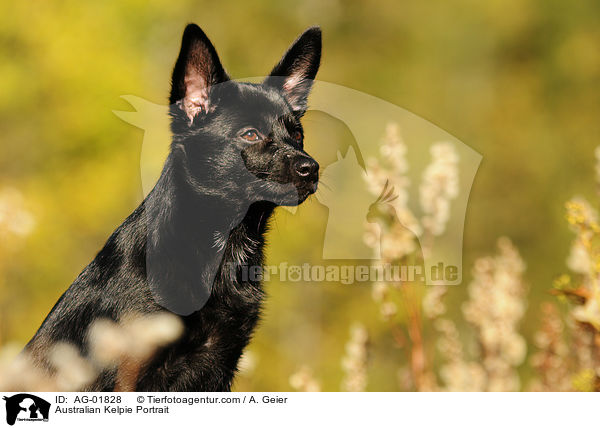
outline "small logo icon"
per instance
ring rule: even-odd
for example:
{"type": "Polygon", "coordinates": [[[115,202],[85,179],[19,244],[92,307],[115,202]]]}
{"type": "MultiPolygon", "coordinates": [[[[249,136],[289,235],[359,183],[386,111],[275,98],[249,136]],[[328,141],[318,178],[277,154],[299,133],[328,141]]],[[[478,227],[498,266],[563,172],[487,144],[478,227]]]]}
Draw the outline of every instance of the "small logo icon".
{"type": "Polygon", "coordinates": [[[6,409],[6,420],[9,425],[14,425],[16,421],[41,421],[48,422],[49,414],[51,404],[45,400],[32,394],[21,393],[23,394],[17,394],[10,397],[4,397],[6,409]]]}

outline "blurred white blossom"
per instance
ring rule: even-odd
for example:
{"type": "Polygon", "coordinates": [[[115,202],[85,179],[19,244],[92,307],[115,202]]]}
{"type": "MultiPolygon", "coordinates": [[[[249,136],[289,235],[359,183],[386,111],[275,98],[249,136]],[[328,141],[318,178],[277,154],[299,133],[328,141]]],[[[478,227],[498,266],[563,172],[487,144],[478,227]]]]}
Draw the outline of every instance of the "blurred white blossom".
{"type": "Polygon", "coordinates": [[[458,331],[453,321],[446,319],[438,319],[433,323],[438,333],[437,348],[444,358],[444,362],[440,365],[439,374],[441,379],[447,391],[482,391],[485,387],[487,378],[485,370],[479,363],[467,361],[464,354],[458,331]]]}
{"type": "Polygon", "coordinates": [[[434,319],[446,313],[446,307],[443,301],[443,298],[447,292],[447,286],[443,285],[433,285],[428,288],[422,303],[424,313],[426,317],[430,319],[434,319]]]}
{"type": "Polygon", "coordinates": [[[425,214],[422,218],[422,224],[425,229],[435,236],[443,234],[450,216],[450,201],[457,197],[459,190],[458,167],[459,157],[453,145],[447,142],[441,142],[433,145],[430,150],[432,158],[432,162],[424,171],[420,188],[420,201],[422,209],[425,214]]]}
{"type": "Polygon", "coordinates": [[[518,252],[508,238],[499,238],[498,243],[499,254],[494,257],[486,257],[476,261],[473,271],[473,280],[468,286],[469,300],[462,306],[465,319],[477,328],[483,366],[487,374],[487,391],[505,391],[518,390],[520,384],[516,367],[522,363],[526,355],[526,341],[518,332],[518,328],[526,309],[525,293],[526,287],[522,279],[525,265],[518,252]]]}
{"type": "Polygon", "coordinates": [[[351,328],[350,333],[350,339],[346,346],[346,353],[342,361],[342,365],[345,375],[342,384],[342,390],[347,391],[365,391],[367,383],[367,355],[368,333],[365,327],[361,323],[356,323],[351,328]]]}
{"type": "Polygon", "coordinates": [[[592,266],[590,256],[588,252],[582,242],[578,240],[576,240],[571,247],[569,255],[567,259],[567,267],[574,272],[582,274],[588,274],[592,266]]]}
{"type": "Polygon", "coordinates": [[[32,214],[25,208],[25,204],[23,196],[17,189],[10,187],[6,187],[0,190],[0,238],[7,234],[10,234],[22,237],[30,234],[35,226],[35,220],[32,214]]]}
{"type": "Polygon", "coordinates": [[[319,382],[314,378],[312,371],[308,366],[302,366],[299,370],[290,376],[289,381],[291,387],[298,391],[307,392],[319,392],[321,389],[319,382]]]}
{"type": "Polygon", "coordinates": [[[382,252],[381,257],[387,260],[395,260],[414,252],[417,248],[415,239],[421,232],[421,227],[417,219],[407,206],[410,181],[407,176],[408,168],[406,157],[407,148],[401,137],[398,125],[393,123],[387,126],[380,150],[382,159],[373,158],[367,159],[367,173],[365,177],[368,190],[375,196],[380,198],[385,190],[389,189],[392,193],[389,200],[374,203],[371,208],[376,208],[392,221],[384,225],[385,230],[381,231],[381,240],[380,237],[380,225],[372,222],[366,222],[365,244],[382,252]],[[381,242],[381,248],[378,247],[381,242]]]}
{"type": "Polygon", "coordinates": [[[570,367],[569,366],[570,355],[572,351],[567,345],[563,336],[564,328],[559,312],[554,305],[547,302],[541,306],[542,314],[542,323],[541,327],[534,336],[533,341],[538,350],[531,356],[531,365],[537,371],[537,376],[531,384],[530,389],[536,391],[567,391],[571,390],[571,380],[569,374],[570,367]]]}
{"type": "Polygon", "coordinates": [[[176,340],[183,331],[183,325],[179,317],[164,311],[153,314],[133,314],[118,323],[105,319],[96,320],[88,330],[88,340],[90,348],[90,356],[83,356],[77,347],[69,343],[59,342],[54,344],[48,349],[44,359],[45,363],[32,359],[27,352],[9,352],[12,348],[4,348],[0,354],[0,390],[11,391],[76,391],[83,390],[95,381],[98,374],[97,368],[117,368],[117,388],[122,387],[133,388],[139,371],[145,362],[155,353],[158,348],[176,340]]]}
{"type": "Polygon", "coordinates": [[[53,346],[50,352],[49,358],[50,362],[56,371],[54,376],[56,383],[57,389],[61,391],[76,391],[81,389],[90,384],[95,380],[97,373],[90,361],[81,356],[78,349],[71,344],[60,342],[53,346]]]}

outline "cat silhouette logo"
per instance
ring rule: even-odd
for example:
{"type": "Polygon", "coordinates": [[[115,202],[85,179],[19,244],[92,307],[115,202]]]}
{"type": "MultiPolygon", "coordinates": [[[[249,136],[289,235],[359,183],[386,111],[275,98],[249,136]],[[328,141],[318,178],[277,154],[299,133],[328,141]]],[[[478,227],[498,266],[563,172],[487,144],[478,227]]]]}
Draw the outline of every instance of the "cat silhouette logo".
{"type": "Polygon", "coordinates": [[[359,163],[359,154],[351,145],[347,150],[345,156],[338,150],[337,155],[337,161],[327,166],[322,173],[322,177],[327,183],[316,196],[317,200],[329,209],[329,215],[326,229],[322,255],[324,259],[341,259],[345,260],[362,259],[380,259],[380,253],[379,249],[374,250],[366,246],[363,241],[363,233],[358,233],[354,231],[362,231],[367,214],[373,202],[364,183],[365,170],[359,163]],[[344,187],[353,188],[352,202],[339,196],[344,187]]]}
{"type": "Polygon", "coordinates": [[[45,400],[32,394],[21,393],[23,394],[17,394],[10,397],[4,397],[6,409],[6,420],[9,425],[14,425],[16,421],[41,421],[48,422],[49,414],[51,404],[45,400]]]}

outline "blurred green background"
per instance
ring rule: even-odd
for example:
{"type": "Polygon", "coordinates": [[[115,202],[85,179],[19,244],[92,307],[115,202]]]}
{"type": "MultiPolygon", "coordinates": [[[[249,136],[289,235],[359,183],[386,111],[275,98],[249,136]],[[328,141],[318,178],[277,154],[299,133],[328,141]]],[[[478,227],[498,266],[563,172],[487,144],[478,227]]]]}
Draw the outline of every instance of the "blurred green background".
{"type": "MultiPolygon", "coordinates": [[[[531,288],[528,313],[521,331],[529,338],[538,326],[539,302],[550,298],[547,292],[554,278],[562,272],[572,236],[564,222],[564,202],[576,193],[595,199],[593,148],[600,142],[600,3],[596,0],[572,2],[553,0],[454,0],[424,2],[339,0],[230,2],[125,0],[105,2],[4,2],[0,22],[0,188],[11,187],[22,193],[22,208],[32,214],[36,226],[22,239],[0,234],[0,344],[28,341],[62,292],[93,257],[116,226],[137,206],[142,196],[138,165],[144,132],[118,119],[111,111],[131,109],[119,96],[132,93],[161,105],[168,97],[170,75],[185,24],[198,23],[213,41],[227,70],[235,77],[265,74],[300,32],[310,25],[322,26],[325,50],[318,78],[368,93],[411,111],[449,132],[484,156],[470,196],[465,227],[463,286],[453,287],[449,294],[450,312],[459,310],[469,278],[469,267],[477,257],[492,252],[498,235],[510,236],[527,263],[526,279],[531,288]]],[[[342,375],[340,365],[351,322],[360,320],[368,327],[373,345],[369,390],[397,390],[395,370],[403,363],[385,324],[381,322],[367,286],[294,284],[269,287],[264,319],[250,348],[255,368],[239,379],[236,389],[289,390],[289,376],[303,364],[310,365],[326,390],[339,390],[342,375]]],[[[319,249],[312,245],[312,234],[328,213],[314,198],[299,208],[299,216],[280,211],[270,236],[269,261],[301,264],[319,249]]],[[[306,149],[318,158],[319,149],[309,138],[306,149]]]]}

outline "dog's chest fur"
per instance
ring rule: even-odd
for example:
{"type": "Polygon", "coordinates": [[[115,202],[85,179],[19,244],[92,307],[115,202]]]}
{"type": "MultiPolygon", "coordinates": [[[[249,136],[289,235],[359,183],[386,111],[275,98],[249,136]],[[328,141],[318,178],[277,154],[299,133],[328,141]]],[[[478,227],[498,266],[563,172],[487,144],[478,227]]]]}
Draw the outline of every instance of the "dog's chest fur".
{"type": "Polygon", "coordinates": [[[264,293],[260,282],[248,280],[241,275],[241,269],[250,266],[262,266],[263,259],[264,234],[273,208],[269,204],[263,203],[252,207],[240,225],[233,230],[226,241],[222,263],[214,283],[210,299],[201,310],[183,318],[185,326],[185,334],[178,342],[159,353],[152,361],[141,375],[136,389],[153,391],[160,390],[189,390],[222,391],[230,389],[239,358],[249,341],[259,319],[264,293]]]}

